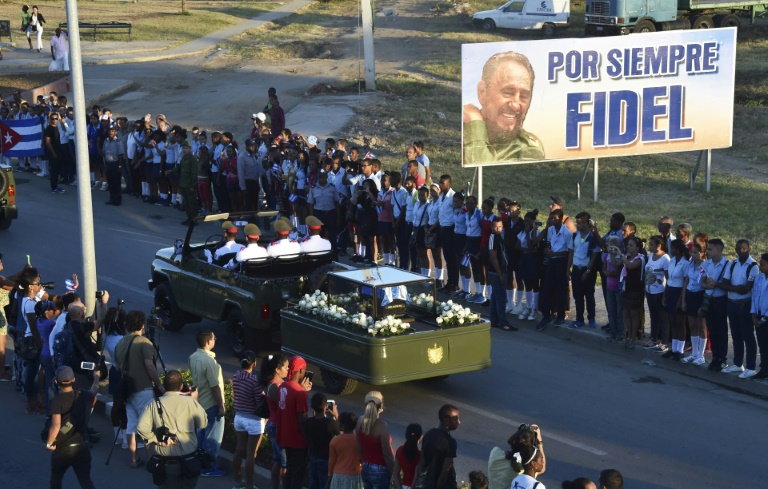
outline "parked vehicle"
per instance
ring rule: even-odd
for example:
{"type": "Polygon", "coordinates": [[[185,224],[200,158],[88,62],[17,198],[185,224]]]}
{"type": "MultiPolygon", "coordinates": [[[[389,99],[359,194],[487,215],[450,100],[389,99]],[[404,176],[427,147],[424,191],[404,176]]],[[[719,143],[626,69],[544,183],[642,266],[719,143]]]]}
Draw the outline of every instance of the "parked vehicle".
{"type": "Polygon", "coordinates": [[[9,228],[13,220],[17,218],[18,212],[16,205],[16,183],[11,169],[0,168],[0,230],[5,230],[9,228]]]}
{"type": "Polygon", "coordinates": [[[708,29],[718,27],[739,27],[741,23],[740,16],[750,15],[753,24],[756,13],[764,10],[764,2],[756,0],[734,1],[704,0],[661,0],[650,2],[643,0],[587,0],[585,14],[585,30],[587,35],[609,35],[689,29],[708,29]]]}
{"type": "Polygon", "coordinates": [[[497,28],[505,29],[541,30],[545,36],[550,37],[554,35],[557,28],[564,28],[568,26],[570,21],[570,0],[511,0],[496,9],[478,12],[473,15],[472,21],[474,26],[487,31],[492,31],[497,28]]]}

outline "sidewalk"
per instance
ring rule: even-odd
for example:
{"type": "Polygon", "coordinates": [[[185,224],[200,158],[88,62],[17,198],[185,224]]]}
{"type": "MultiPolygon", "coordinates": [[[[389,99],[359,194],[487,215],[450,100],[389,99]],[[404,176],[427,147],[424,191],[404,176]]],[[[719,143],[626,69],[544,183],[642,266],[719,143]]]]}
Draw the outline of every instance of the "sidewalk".
{"type": "MultiPolygon", "coordinates": [[[[80,41],[83,65],[102,65],[147,62],[190,57],[202,55],[216,48],[218,43],[252,29],[258,28],[269,22],[289,16],[298,10],[312,4],[315,0],[293,0],[259,16],[239,23],[186,43],[172,47],[173,41],[145,42],[98,42],[80,41]]],[[[38,52],[18,43],[16,48],[3,46],[3,59],[0,63],[0,71],[35,71],[47,69],[51,61],[49,52],[38,52]]],[[[44,41],[45,46],[50,38],[44,41]]]]}

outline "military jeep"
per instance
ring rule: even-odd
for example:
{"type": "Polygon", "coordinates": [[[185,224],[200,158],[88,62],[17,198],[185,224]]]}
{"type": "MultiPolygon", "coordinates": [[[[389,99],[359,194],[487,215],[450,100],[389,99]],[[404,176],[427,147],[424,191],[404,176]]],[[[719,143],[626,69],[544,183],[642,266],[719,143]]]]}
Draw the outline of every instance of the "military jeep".
{"type": "Polygon", "coordinates": [[[0,168],[0,230],[5,230],[9,228],[13,219],[16,219],[18,215],[16,204],[16,185],[12,170],[4,168],[0,168]]]}
{"type": "Polygon", "coordinates": [[[208,258],[223,244],[224,237],[220,224],[229,219],[240,229],[236,242],[246,245],[242,229],[248,221],[255,222],[263,232],[259,243],[266,247],[275,236],[269,223],[279,217],[277,211],[264,211],[258,213],[220,214],[197,218],[188,228],[184,239],[176,239],[174,246],[158,250],[151,266],[150,290],[154,292],[154,302],[164,330],[179,331],[187,324],[198,322],[204,318],[225,324],[233,351],[237,354],[249,349],[257,351],[272,347],[279,342],[280,311],[291,299],[295,300],[308,291],[322,287],[329,271],[342,269],[333,262],[335,256],[329,252],[307,253],[271,258],[261,258],[238,263],[231,269],[227,267],[234,255],[226,255],[218,260],[208,258]]]}

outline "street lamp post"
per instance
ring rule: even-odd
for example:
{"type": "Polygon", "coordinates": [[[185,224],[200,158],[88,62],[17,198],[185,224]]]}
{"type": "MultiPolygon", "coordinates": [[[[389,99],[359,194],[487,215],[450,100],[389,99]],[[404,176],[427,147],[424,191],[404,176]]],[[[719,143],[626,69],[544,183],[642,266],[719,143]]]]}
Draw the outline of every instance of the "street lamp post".
{"type": "Polygon", "coordinates": [[[83,266],[83,294],[82,299],[86,306],[87,310],[91,312],[95,310],[97,283],[96,272],[92,201],[91,196],[89,160],[86,121],[86,115],[78,14],[76,0],[66,0],[66,7],[70,57],[70,69],[75,119],[76,160],[77,164],[77,185],[79,202],[81,247],[83,266]]]}

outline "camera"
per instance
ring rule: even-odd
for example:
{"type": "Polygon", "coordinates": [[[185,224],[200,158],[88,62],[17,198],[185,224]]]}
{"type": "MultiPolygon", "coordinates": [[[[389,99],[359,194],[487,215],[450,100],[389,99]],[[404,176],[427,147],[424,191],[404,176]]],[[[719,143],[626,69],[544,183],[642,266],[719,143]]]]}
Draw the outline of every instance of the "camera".
{"type": "Polygon", "coordinates": [[[105,291],[101,290],[102,291],[96,291],[95,294],[96,299],[101,299],[103,296],[105,291]]]}
{"type": "Polygon", "coordinates": [[[170,432],[169,428],[165,426],[162,426],[155,429],[154,433],[159,443],[166,443],[171,440],[175,440],[177,436],[176,434],[170,432]]]}
{"type": "Polygon", "coordinates": [[[309,371],[307,370],[305,374],[305,379],[307,379],[311,382],[312,382],[314,373],[313,371],[309,371]]]}
{"type": "Polygon", "coordinates": [[[335,404],[335,401],[333,400],[327,400],[327,406],[329,410],[332,410],[335,404]]]}
{"type": "Polygon", "coordinates": [[[55,288],[55,282],[51,281],[52,282],[41,282],[40,285],[43,288],[47,289],[51,289],[55,288]]]}
{"type": "Polygon", "coordinates": [[[534,225],[537,226],[542,226],[543,223],[540,221],[536,220],[535,222],[534,220],[534,225]]]}

